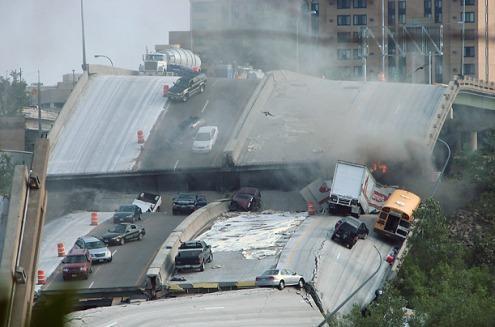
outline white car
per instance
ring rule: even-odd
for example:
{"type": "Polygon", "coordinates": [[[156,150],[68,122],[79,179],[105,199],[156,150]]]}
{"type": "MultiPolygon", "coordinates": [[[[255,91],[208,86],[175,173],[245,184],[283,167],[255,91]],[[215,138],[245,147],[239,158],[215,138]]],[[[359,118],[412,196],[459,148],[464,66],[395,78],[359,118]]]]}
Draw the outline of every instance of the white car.
{"type": "Polygon", "coordinates": [[[218,126],[204,126],[200,127],[195,137],[193,142],[192,151],[198,153],[207,153],[211,151],[217,139],[218,135],[218,126]]]}

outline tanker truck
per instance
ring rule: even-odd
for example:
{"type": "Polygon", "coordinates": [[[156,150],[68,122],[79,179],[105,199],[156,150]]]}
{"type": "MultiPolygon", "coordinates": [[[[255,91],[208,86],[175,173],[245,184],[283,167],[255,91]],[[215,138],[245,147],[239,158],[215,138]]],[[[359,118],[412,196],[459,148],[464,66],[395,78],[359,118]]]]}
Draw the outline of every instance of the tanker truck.
{"type": "Polygon", "coordinates": [[[146,75],[170,75],[181,76],[193,72],[199,72],[201,69],[201,60],[198,55],[194,54],[192,51],[178,47],[169,47],[155,46],[155,52],[146,52],[143,56],[143,64],[140,65],[139,70],[142,73],[146,75]]]}

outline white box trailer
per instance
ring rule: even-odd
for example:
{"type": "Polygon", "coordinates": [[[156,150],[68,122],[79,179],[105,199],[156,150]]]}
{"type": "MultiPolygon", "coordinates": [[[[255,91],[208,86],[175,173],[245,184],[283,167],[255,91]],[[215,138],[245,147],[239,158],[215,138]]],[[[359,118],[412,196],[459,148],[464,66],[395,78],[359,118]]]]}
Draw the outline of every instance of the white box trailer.
{"type": "Polygon", "coordinates": [[[332,184],[330,191],[329,204],[329,214],[336,214],[351,215],[358,218],[360,214],[369,214],[377,208],[371,204],[372,198],[377,184],[370,171],[366,166],[342,161],[338,161],[336,164],[332,184]]]}

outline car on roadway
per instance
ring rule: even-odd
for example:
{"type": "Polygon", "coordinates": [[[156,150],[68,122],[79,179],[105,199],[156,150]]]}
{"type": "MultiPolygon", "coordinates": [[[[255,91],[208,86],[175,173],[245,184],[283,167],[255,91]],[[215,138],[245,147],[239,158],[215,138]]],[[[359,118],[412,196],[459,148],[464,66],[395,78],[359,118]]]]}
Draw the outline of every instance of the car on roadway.
{"type": "Polygon", "coordinates": [[[175,258],[175,267],[177,271],[187,269],[198,269],[203,272],[205,268],[205,263],[212,262],[213,258],[213,254],[211,250],[211,246],[204,241],[200,240],[192,240],[184,242],[179,246],[178,253],[175,258]]]}
{"type": "Polygon", "coordinates": [[[62,261],[62,272],[64,281],[77,278],[88,279],[89,275],[92,271],[92,259],[89,251],[85,249],[73,248],[62,261]]]}
{"type": "Polygon", "coordinates": [[[272,269],[264,271],[261,275],[256,277],[255,283],[256,287],[276,287],[280,290],[284,289],[285,286],[296,286],[303,289],[305,282],[304,277],[291,270],[287,269],[272,269]]]}
{"type": "Polygon", "coordinates": [[[96,237],[92,236],[84,236],[78,238],[75,243],[75,247],[81,249],[87,249],[92,259],[92,263],[101,262],[112,262],[112,252],[108,248],[106,244],[100,239],[96,237]]]}
{"type": "Polygon", "coordinates": [[[173,199],[172,207],[172,211],[173,215],[180,214],[180,213],[184,214],[189,214],[202,207],[206,205],[207,201],[206,196],[201,194],[187,193],[179,193],[177,197],[173,199]]]}
{"type": "Polygon", "coordinates": [[[107,244],[112,245],[124,245],[126,241],[137,240],[142,240],[142,239],[146,233],[144,227],[139,225],[127,223],[122,223],[115,225],[112,229],[108,229],[107,233],[102,236],[102,240],[107,244]]]}
{"type": "Polygon", "coordinates": [[[206,75],[202,73],[192,73],[178,79],[175,83],[169,90],[167,95],[169,100],[186,102],[189,98],[195,94],[204,92],[206,87],[207,79],[206,75]]]}
{"type": "Polygon", "coordinates": [[[262,203],[261,197],[261,193],[258,188],[250,187],[243,187],[235,192],[231,200],[229,207],[229,211],[257,211],[261,209],[262,203]]]}
{"type": "Polygon", "coordinates": [[[132,204],[130,205],[121,205],[115,212],[113,216],[113,222],[116,223],[128,222],[133,223],[138,220],[141,220],[142,211],[140,207],[136,205],[132,204]]]}
{"type": "Polygon", "coordinates": [[[192,151],[195,153],[209,153],[212,149],[217,140],[218,136],[218,126],[203,126],[199,128],[199,129],[196,135],[195,135],[192,147],[192,151]]]}
{"type": "Polygon", "coordinates": [[[333,233],[331,239],[344,245],[350,249],[355,245],[358,239],[365,239],[369,235],[369,231],[365,223],[356,218],[352,217],[344,217],[337,222],[333,233]]]}

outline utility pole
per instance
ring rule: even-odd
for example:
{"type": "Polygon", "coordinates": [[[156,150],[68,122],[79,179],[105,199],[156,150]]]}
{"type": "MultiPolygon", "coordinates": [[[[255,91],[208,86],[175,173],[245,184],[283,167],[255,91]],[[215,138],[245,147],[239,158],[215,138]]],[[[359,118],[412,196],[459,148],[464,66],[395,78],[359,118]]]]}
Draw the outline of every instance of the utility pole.
{"type": "Polygon", "coordinates": [[[43,137],[42,136],[42,129],[41,110],[41,103],[40,84],[40,73],[38,68],[37,73],[38,78],[37,89],[37,97],[38,115],[38,120],[39,134],[39,138],[43,137]]]}
{"type": "Polygon", "coordinates": [[[382,15],[381,19],[382,37],[382,72],[385,79],[385,35],[385,11],[384,0],[381,0],[381,5],[382,15]]]}
{"type": "Polygon", "coordinates": [[[72,71],[72,75],[73,79],[72,80],[73,88],[74,90],[75,84],[75,71],[74,68],[72,71]]]}
{"type": "Polygon", "coordinates": [[[83,68],[82,66],[83,71],[87,71],[86,53],[85,44],[85,38],[84,25],[83,6],[83,0],[80,1],[81,11],[81,16],[82,34],[82,42],[83,68]]]}
{"type": "Polygon", "coordinates": [[[23,81],[22,80],[22,68],[20,68],[19,73],[19,82],[23,81]]]}
{"type": "Polygon", "coordinates": [[[461,52],[460,50],[461,56],[461,74],[464,78],[464,51],[465,45],[464,47],[465,39],[465,17],[466,13],[465,8],[465,0],[463,0],[462,17],[461,36],[462,40],[461,41],[461,52]]]}

